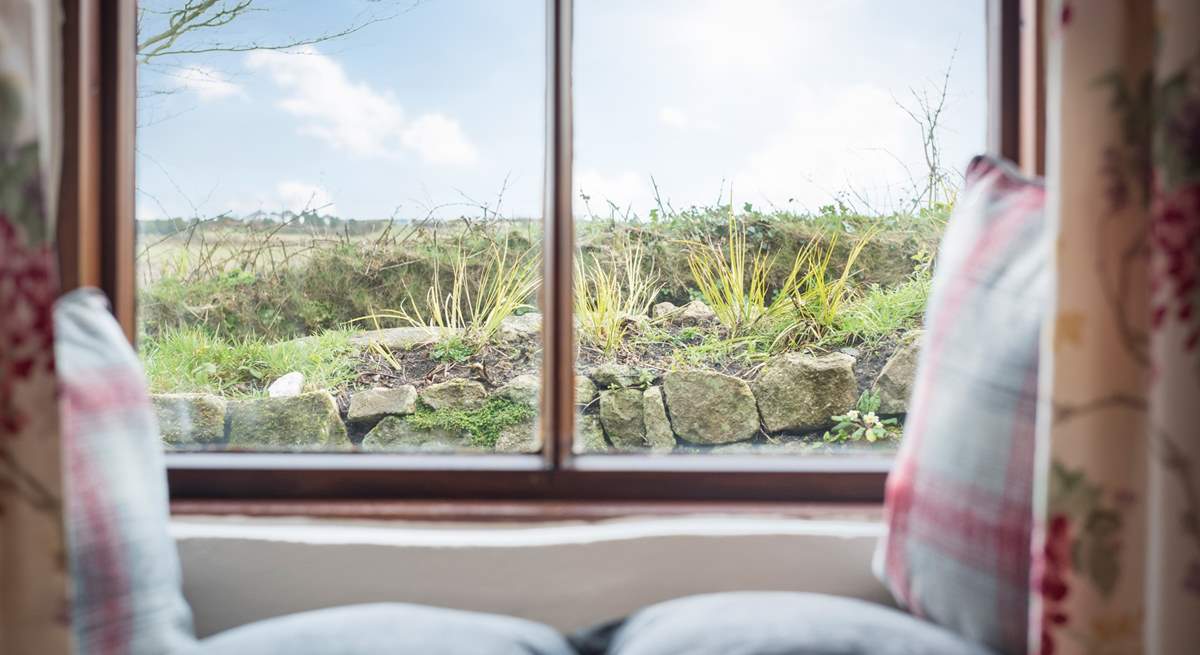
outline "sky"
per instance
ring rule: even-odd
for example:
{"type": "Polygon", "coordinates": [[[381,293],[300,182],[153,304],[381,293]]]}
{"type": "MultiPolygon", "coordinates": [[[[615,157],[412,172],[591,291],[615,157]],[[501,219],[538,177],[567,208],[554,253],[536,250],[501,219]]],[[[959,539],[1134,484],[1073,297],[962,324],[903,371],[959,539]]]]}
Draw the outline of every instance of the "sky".
{"type": "MultiPolygon", "coordinates": [[[[202,217],[307,209],[357,219],[478,216],[484,207],[511,217],[541,216],[545,127],[544,0],[333,0],[310,2],[257,0],[254,11],[222,27],[180,38],[175,47],[201,51],[214,44],[284,44],[382,19],[343,37],[282,51],[208,52],[160,56],[139,67],[137,166],[137,218],[202,217]]],[[[903,207],[923,166],[920,129],[901,107],[915,108],[912,92],[937,94],[948,69],[948,92],[938,139],[947,166],[959,170],[985,146],[985,91],[984,0],[576,0],[574,33],[575,191],[577,215],[608,216],[612,210],[644,217],[659,199],[677,209],[730,201],[766,208],[813,211],[839,197],[863,211],[887,212],[903,207]]],[[[159,11],[183,0],[144,0],[140,39],[162,27],[159,11]]]]}

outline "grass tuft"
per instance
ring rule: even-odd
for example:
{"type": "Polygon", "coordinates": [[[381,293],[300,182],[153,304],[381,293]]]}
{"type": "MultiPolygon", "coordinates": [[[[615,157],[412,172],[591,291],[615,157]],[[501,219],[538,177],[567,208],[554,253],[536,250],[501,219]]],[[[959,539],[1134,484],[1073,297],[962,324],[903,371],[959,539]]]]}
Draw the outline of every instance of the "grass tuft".
{"type": "Polygon", "coordinates": [[[381,320],[392,320],[413,326],[425,326],[461,330],[467,340],[476,344],[486,344],[492,340],[504,319],[521,309],[525,309],[540,283],[539,258],[529,253],[512,253],[508,240],[498,244],[493,243],[481,251],[471,252],[460,242],[451,253],[451,282],[448,290],[443,287],[437,260],[425,297],[421,300],[411,297],[397,309],[374,312],[355,321],[371,321],[376,324],[381,320]],[[481,269],[474,269],[468,262],[484,261],[481,269]]]}
{"type": "Polygon", "coordinates": [[[574,277],[575,313],[577,320],[577,332],[581,341],[599,349],[606,355],[612,355],[624,343],[632,317],[646,315],[659,290],[654,268],[644,271],[641,245],[624,247],[616,264],[616,270],[611,272],[599,262],[584,265],[577,258],[574,277]]]}
{"type": "Polygon", "coordinates": [[[808,343],[819,343],[830,338],[835,331],[837,322],[853,291],[850,285],[855,263],[865,247],[875,235],[874,231],[869,231],[858,239],[850,249],[841,265],[841,272],[836,277],[832,273],[832,264],[838,241],[838,234],[832,235],[827,246],[822,246],[815,237],[797,256],[797,268],[805,269],[804,274],[792,288],[783,290],[780,295],[787,294],[794,313],[777,335],[771,347],[776,348],[785,345],[793,346],[808,343]]]}
{"type": "MultiPolygon", "coordinates": [[[[768,303],[769,275],[775,260],[763,250],[753,253],[749,252],[745,222],[737,220],[731,211],[728,218],[725,242],[692,242],[688,244],[688,264],[696,287],[704,301],[715,313],[719,321],[733,337],[745,335],[758,327],[760,322],[775,314],[782,305],[779,301],[768,303]]],[[[794,265],[776,298],[785,298],[790,292],[798,269],[794,265]]]]}

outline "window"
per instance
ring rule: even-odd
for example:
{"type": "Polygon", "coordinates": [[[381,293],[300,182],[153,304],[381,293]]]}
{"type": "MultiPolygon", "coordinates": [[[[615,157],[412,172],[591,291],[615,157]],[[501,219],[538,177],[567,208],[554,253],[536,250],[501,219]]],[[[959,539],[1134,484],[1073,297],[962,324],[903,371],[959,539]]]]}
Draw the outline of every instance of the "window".
{"type": "Polygon", "coordinates": [[[200,12],[181,0],[146,0],[138,27],[137,232],[138,338],[167,445],[180,450],[536,453],[540,323],[536,303],[540,269],[544,91],[544,5],[538,0],[499,3],[456,0],[413,5],[359,1],[318,6],[289,3],[216,3],[200,12]]]}
{"type": "Polygon", "coordinates": [[[172,493],[178,497],[794,500],[879,498],[902,411],[888,410],[878,374],[918,326],[930,259],[967,155],[984,147],[1014,151],[1016,2],[922,2],[920,7],[736,2],[364,2],[315,7],[271,2],[173,34],[174,0],[102,11],[102,23],[138,38],[99,36],[101,55],[122,63],[90,72],[104,84],[99,118],[113,128],[93,157],[120,159],[136,151],[136,191],[129,165],[110,167],[97,222],[117,226],[100,254],[103,282],[137,335],[169,441],[172,493]],[[800,413],[788,399],[824,393],[800,413]],[[815,375],[826,382],[800,389],[795,380],[815,375]]]}
{"type": "Polygon", "coordinates": [[[793,456],[891,453],[898,445],[933,259],[967,161],[986,146],[985,16],[983,2],[831,3],[576,0],[574,41],[574,214],[576,230],[575,307],[578,340],[577,371],[603,389],[580,416],[576,450],[793,456]]]}

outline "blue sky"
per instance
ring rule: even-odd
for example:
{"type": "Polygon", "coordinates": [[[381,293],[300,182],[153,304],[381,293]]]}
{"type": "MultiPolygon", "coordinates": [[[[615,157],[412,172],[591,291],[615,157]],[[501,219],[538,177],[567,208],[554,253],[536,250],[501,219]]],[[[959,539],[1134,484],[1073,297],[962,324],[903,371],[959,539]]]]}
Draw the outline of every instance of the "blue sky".
{"type": "MultiPolygon", "coordinates": [[[[841,192],[863,210],[887,211],[902,205],[922,164],[919,130],[895,103],[912,104],[909,88],[934,90],[954,56],[941,140],[946,163],[957,169],[984,147],[985,109],[983,0],[577,0],[575,17],[576,197],[586,193],[593,213],[607,215],[609,202],[644,216],[654,203],[650,177],[675,208],[726,200],[799,210],[815,210],[841,192]]],[[[478,203],[495,208],[502,188],[504,216],[540,216],[544,121],[544,2],[540,0],[426,0],[411,10],[338,39],[291,51],[224,52],[163,57],[140,69],[137,212],[140,219],[319,207],[347,218],[478,215],[478,203]]],[[[191,43],[276,43],[336,30],[372,15],[388,15],[412,4],[346,0],[307,2],[258,0],[258,11],[191,43]]],[[[142,33],[154,31],[156,15],[146,14],[142,33]]],[[[152,8],[172,5],[167,0],[143,4],[152,8]]]]}

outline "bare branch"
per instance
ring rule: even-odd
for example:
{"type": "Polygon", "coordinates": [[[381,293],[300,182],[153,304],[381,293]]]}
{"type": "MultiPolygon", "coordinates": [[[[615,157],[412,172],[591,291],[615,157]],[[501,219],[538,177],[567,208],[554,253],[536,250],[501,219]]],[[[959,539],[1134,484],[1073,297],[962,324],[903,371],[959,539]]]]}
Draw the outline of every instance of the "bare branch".
{"type": "Polygon", "coordinates": [[[143,64],[161,57],[220,52],[247,52],[257,50],[285,50],[343,38],[372,25],[391,20],[418,7],[424,0],[414,0],[405,8],[390,14],[361,16],[344,28],[276,43],[255,41],[241,42],[214,41],[180,46],[180,39],[205,33],[227,25],[252,12],[267,11],[253,6],[256,0],[187,0],[181,8],[165,11],[142,10],[139,14],[139,35],[143,24],[144,13],[155,13],[167,16],[167,24],[162,30],[138,41],[138,57],[143,64]]]}
{"type": "Polygon", "coordinates": [[[218,0],[188,0],[182,7],[168,14],[167,27],[158,33],[138,42],[138,52],[143,64],[154,57],[166,54],[175,54],[171,49],[179,38],[196,31],[226,25],[251,10],[252,0],[239,0],[233,4],[224,3],[217,5],[218,0]],[[208,12],[215,7],[214,12],[208,12]]]}
{"type": "Polygon", "coordinates": [[[920,186],[914,184],[914,193],[913,204],[914,209],[923,203],[929,208],[951,195],[952,190],[947,187],[951,174],[945,170],[939,139],[943,114],[946,108],[949,92],[949,86],[952,68],[957,55],[956,46],[932,98],[928,87],[919,91],[914,88],[908,89],[914,106],[909,106],[893,96],[893,102],[900,109],[916,124],[920,131],[925,167],[924,183],[920,186]]]}

